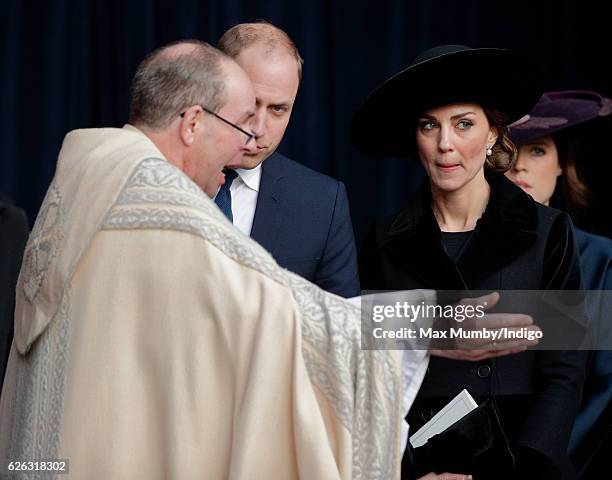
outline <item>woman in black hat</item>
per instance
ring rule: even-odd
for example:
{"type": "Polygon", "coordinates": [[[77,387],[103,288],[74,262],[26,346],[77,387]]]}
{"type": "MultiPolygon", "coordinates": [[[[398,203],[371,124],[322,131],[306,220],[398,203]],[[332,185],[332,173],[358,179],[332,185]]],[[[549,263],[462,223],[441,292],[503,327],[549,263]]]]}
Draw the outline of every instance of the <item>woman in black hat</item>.
{"type": "MultiPolygon", "coordinates": [[[[594,92],[586,91],[559,91],[545,93],[531,112],[511,126],[510,137],[519,149],[517,160],[506,176],[533,197],[536,201],[573,213],[577,213],[587,207],[589,191],[579,170],[580,164],[577,155],[577,140],[573,126],[612,114],[612,101],[594,92]]],[[[595,351],[591,360],[581,407],[570,438],[569,452],[582,478],[588,478],[588,467],[595,463],[598,452],[603,465],[605,452],[604,442],[612,443],[612,433],[609,426],[612,421],[612,353],[609,349],[612,344],[612,300],[607,293],[600,296],[593,295],[589,311],[602,350],[595,351]]],[[[576,228],[576,238],[580,255],[583,286],[589,290],[612,290],[612,240],[576,228]]]]}
{"type": "MultiPolygon", "coordinates": [[[[474,49],[455,45],[432,48],[419,56],[412,65],[378,87],[353,116],[352,140],[360,150],[375,156],[419,157],[429,177],[409,206],[393,216],[377,222],[365,251],[360,273],[364,289],[512,290],[579,289],[581,281],[571,219],[563,213],[538,204],[503,176],[515,159],[516,149],[508,137],[507,125],[528,113],[542,93],[537,81],[524,82],[520,74],[530,67],[518,53],[499,49],[474,49]]],[[[580,352],[554,351],[526,351],[509,356],[480,355],[477,362],[454,359],[460,357],[447,351],[447,358],[432,357],[422,388],[407,418],[413,433],[465,387],[480,402],[490,398],[496,406],[511,452],[504,452],[504,444],[465,463],[476,478],[573,478],[572,467],[566,455],[568,439],[578,406],[584,375],[585,356],[580,352]]],[[[441,454],[425,466],[413,465],[412,471],[431,468],[452,471],[441,454]]],[[[411,478],[407,468],[402,478],[411,478]]]]}

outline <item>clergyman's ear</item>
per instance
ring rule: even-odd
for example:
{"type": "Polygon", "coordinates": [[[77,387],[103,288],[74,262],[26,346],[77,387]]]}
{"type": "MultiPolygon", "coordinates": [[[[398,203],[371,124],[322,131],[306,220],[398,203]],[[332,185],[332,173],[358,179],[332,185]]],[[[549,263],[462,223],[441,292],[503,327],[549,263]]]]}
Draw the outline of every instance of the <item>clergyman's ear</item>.
{"type": "Polygon", "coordinates": [[[199,128],[203,128],[202,121],[202,109],[198,106],[192,106],[180,115],[179,134],[184,144],[188,146],[192,145],[195,140],[195,133],[199,128]]]}

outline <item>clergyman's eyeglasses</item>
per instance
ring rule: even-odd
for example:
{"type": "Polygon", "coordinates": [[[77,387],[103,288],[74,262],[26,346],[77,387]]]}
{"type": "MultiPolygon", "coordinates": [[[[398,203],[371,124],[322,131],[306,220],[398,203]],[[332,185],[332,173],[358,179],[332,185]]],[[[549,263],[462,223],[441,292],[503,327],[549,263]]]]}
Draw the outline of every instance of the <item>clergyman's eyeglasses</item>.
{"type": "MultiPolygon", "coordinates": [[[[207,108],[202,105],[198,105],[203,109],[203,111],[209,114],[214,116],[223,122],[229,125],[242,133],[247,136],[245,144],[246,146],[255,136],[255,135],[246,131],[237,125],[219,115],[211,110],[207,108]]],[[[180,115],[182,118],[186,112],[182,112],[180,115]]]]}

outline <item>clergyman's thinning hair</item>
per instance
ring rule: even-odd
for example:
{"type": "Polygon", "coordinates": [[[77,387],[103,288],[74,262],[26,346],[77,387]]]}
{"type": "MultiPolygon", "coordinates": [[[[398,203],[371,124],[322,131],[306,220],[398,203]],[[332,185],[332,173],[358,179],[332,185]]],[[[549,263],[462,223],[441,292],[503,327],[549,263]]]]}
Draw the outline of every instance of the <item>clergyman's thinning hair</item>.
{"type": "Polygon", "coordinates": [[[149,54],[140,64],[132,81],[129,122],[134,125],[141,125],[154,130],[166,128],[181,112],[194,105],[202,105],[216,113],[225,103],[225,82],[224,61],[230,60],[225,54],[208,44],[197,40],[182,40],[160,47],[149,54]]]}

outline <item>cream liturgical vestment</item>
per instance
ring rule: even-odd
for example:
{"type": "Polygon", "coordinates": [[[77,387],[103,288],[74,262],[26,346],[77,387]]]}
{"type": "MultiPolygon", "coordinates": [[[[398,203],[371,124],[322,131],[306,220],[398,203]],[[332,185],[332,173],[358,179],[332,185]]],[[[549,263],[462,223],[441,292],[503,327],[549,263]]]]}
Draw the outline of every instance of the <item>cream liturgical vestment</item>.
{"type": "Polygon", "coordinates": [[[76,130],[65,137],[55,174],[27,246],[18,286],[14,340],[0,405],[0,459],[28,461],[59,458],[69,460],[69,478],[91,479],[385,479],[399,478],[402,395],[407,388],[417,389],[422,379],[418,366],[423,353],[414,351],[415,361],[404,364],[404,376],[393,352],[360,349],[360,309],[279,267],[267,252],[232,226],[207,196],[186,175],[166,161],[154,144],[136,128],[76,130]]]}

